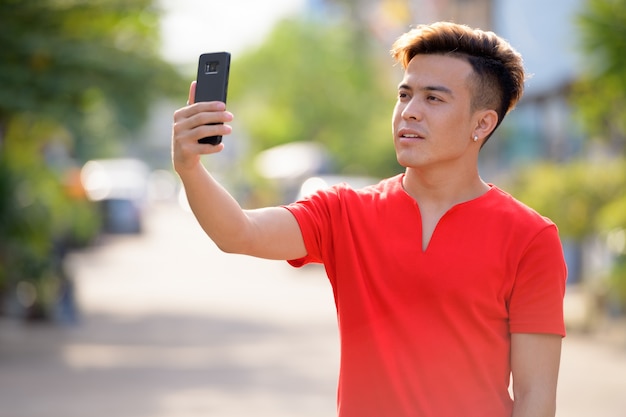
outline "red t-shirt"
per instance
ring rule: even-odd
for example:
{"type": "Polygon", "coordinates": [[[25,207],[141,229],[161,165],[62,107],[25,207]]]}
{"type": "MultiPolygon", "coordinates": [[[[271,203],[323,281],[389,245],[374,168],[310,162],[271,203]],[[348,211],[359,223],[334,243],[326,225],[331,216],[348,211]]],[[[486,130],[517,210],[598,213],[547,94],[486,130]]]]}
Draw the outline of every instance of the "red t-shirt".
{"type": "Polygon", "coordinates": [[[512,403],[508,389],[510,378],[510,333],[565,333],[562,305],[565,288],[566,270],[560,241],[554,224],[494,186],[481,197],[452,207],[440,220],[426,250],[422,251],[420,210],[417,203],[405,192],[400,175],[359,191],[343,185],[319,192],[302,201],[286,206],[299,222],[308,254],[305,258],[289,262],[296,267],[313,261],[323,263],[333,288],[337,310],[341,344],[341,360],[338,393],[338,413],[340,417],[418,416],[423,417],[511,417],[512,403]]]}

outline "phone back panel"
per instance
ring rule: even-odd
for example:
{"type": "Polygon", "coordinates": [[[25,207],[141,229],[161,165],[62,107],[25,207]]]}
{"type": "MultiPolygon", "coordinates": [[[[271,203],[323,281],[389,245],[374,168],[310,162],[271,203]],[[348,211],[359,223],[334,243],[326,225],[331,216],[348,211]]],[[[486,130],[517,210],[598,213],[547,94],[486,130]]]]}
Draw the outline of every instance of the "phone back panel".
{"type": "MultiPolygon", "coordinates": [[[[210,101],[217,101],[226,102],[230,67],[230,54],[226,52],[219,52],[215,53],[210,53],[202,54],[199,59],[195,97],[195,102],[210,101]]],[[[222,136],[213,136],[204,138],[198,140],[199,143],[216,145],[222,142],[222,136]]]]}
{"type": "Polygon", "coordinates": [[[199,59],[196,90],[195,97],[195,102],[206,101],[219,101],[226,102],[230,64],[230,54],[225,52],[212,53],[202,54],[199,59]]]}

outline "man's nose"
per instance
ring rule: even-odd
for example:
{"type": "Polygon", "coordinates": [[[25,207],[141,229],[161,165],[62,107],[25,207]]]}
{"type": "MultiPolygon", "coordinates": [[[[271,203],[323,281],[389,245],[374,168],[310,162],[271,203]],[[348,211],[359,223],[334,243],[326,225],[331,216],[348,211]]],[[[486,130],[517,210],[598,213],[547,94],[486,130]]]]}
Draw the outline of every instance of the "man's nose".
{"type": "Polygon", "coordinates": [[[407,103],[402,112],[402,117],[407,120],[421,120],[423,116],[423,110],[421,106],[414,97],[407,103]]]}

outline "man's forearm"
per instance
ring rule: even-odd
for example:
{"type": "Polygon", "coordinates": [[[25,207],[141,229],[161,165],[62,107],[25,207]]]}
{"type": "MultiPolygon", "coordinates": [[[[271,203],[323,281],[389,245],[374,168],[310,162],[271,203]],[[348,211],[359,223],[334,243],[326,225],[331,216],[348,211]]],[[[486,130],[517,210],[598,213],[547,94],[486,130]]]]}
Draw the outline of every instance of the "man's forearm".
{"type": "Polygon", "coordinates": [[[184,186],[188,201],[195,216],[202,228],[221,250],[228,252],[241,252],[241,245],[245,243],[244,234],[248,226],[247,217],[236,200],[214,179],[200,162],[190,170],[178,173],[184,186]]]}
{"type": "Polygon", "coordinates": [[[529,390],[516,390],[514,386],[514,405],[512,417],[554,417],[556,413],[556,397],[555,386],[553,387],[542,389],[538,386],[529,390]]]}
{"type": "Polygon", "coordinates": [[[531,395],[524,399],[516,399],[514,405],[512,417],[554,417],[556,412],[556,407],[553,401],[550,401],[546,398],[537,398],[533,399],[531,395]]]}

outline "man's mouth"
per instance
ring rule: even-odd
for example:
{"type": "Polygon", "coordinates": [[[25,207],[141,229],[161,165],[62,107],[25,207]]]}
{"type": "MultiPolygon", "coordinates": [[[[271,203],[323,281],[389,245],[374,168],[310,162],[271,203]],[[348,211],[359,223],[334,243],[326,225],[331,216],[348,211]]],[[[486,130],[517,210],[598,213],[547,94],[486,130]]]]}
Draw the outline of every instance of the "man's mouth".
{"type": "Polygon", "coordinates": [[[411,129],[399,129],[401,130],[397,133],[399,134],[399,138],[408,139],[424,139],[424,137],[421,133],[411,129]]]}

